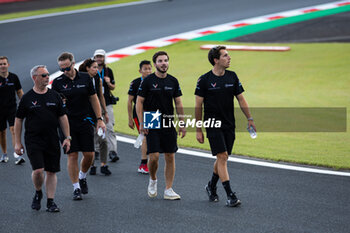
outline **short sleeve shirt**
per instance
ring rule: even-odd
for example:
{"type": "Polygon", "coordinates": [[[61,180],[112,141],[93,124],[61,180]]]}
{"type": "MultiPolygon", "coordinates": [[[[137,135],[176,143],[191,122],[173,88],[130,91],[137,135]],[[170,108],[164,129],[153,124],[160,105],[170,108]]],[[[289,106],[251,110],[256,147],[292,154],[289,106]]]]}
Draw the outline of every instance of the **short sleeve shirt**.
{"type": "Polygon", "coordinates": [[[63,74],[54,80],[52,84],[52,89],[64,95],[67,99],[66,103],[67,113],[68,117],[72,117],[76,118],[83,119],[89,115],[90,111],[89,112],[90,103],[89,96],[96,94],[92,80],[87,73],[81,72],[76,71],[76,76],[72,81],[70,78],[63,74]]]}
{"type": "Polygon", "coordinates": [[[198,79],[195,94],[196,95],[204,98],[204,120],[208,120],[209,118],[217,120],[221,120],[223,128],[235,128],[234,107],[234,97],[244,92],[243,87],[238,78],[235,72],[226,70],[224,76],[217,76],[211,71],[210,71],[203,75],[198,79]]]}
{"type": "Polygon", "coordinates": [[[133,100],[134,104],[133,111],[133,118],[137,118],[136,109],[135,105],[136,105],[137,96],[138,90],[140,86],[142,80],[140,76],[139,78],[134,79],[130,84],[130,89],[129,87],[128,95],[130,95],[134,97],[133,100]]]}
{"type": "Polygon", "coordinates": [[[182,95],[178,80],[174,77],[169,74],[164,78],[160,78],[155,75],[155,72],[150,75],[146,77],[142,82],[139,88],[138,95],[145,98],[144,103],[144,111],[155,111],[159,110],[163,115],[173,115],[174,113],[173,99],[182,95]]]}
{"type": "Polygon", "coordinates": [[[16,107],[16,91],[22,89],[18,76],[16,74],[9,72],[9,74],[7,78],[1,77],[0,75],[0,107],[3,108],[9,108],[16,107]]]}
{"type": "Polygon", "coordinates": [[[59,122],[58,118],[64,115],[65,111],[62,100],[59,94],[53,90],[49,89],[45,94],[39,94],[31,90],[26,93],[22,98],[19,104],[17,112],[16,117],[21,119],[25,119],[25,137],[26,145],[30,144],[32,146],[39,146],[39,148],[47,148],[48,145],[57,145],[58,141],[58,137],[57,128],[59,126],[59,122]]]}
{"type": "Polygon", "coordinates": [[[111,92],[109,88],[107,83],[104,81],[104,77],[107,76],[110,78],[110,82],[113,84],[115,84],[115,80],[114,77],[113,72],[109,67],[105,67],[101,73],[99,72],[97,75],[102,79],[103,83],[103,92],[106,103],[106,106],[112,104],[112,102],[111,98],[114,98],[111,96],[111,92]]]}

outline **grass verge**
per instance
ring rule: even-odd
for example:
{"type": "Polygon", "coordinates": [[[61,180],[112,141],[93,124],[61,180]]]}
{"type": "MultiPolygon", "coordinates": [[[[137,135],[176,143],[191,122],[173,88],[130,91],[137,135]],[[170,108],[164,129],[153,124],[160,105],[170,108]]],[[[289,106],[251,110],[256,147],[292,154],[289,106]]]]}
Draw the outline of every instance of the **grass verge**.
{"type": "MultiPolygon", "coordinates": [[[[288,44],[292,50],[288,52],[257,52],[231,51],[231,69],[237,73],[246,91],[245,96],[251,107],[346,107],[349,115],[350,103],[350,94],[348,90],[350,86],[350,71],[347,64],[350,59],[350,44],[342,43],[330,43],[326,44],[288,44]]],[[[234,154],[249,156],[266,159],[329,167],[336,169],[350,169],[350,145],[349,120],[347,120],[347,132],[335,133],[258,133],[258,139],[251,140],[247,132],[237,133],[235,145],[233,150],[234,154]]],[[[198,49],[204,43],[214,44],[218,42],[184,41],[162,48],[170,54],[170,64],[169,73],[178,78],[183,92],[182,99],[185,107],[194,107],[194,89],[199,76],[212,68],[207,60],[207,51],[198,49]]],[[[134,135],[138,133],[128,128],[127,109],[127,93],[130,81],[139,76],[138,71],[138,65],[141,60],[146,59],[150,60],[155,50],[151,50],[144,53],[122,59],[110,65],[115,72],[117,87],[114,94],[121,99],[115,107],[116,114],[116,130],[121,133],[134,135]]],[[[178,140],[180,146],[197,148],[209,150],[207,139],[204,145],[197,143],[194,133],[188,133],[187,137],[178,140]]],[[[237,43],[225,42],[225,44],[239,44],[237,43]]],[[[259,130],[259,122],[256,123],[259,130]]]]}

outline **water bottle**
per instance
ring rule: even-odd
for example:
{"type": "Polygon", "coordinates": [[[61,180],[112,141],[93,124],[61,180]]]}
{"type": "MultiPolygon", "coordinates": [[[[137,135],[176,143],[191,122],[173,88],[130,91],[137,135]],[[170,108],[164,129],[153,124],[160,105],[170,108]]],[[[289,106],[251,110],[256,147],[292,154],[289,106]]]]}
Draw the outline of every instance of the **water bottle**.
{"type": "Polygon", "coordinates": [[[143,138],[144,140],[144,135],[143,134],[139,134],[139,135],[136,140],[134,144],[135,149],[136,148],[139,148],[142,144],[143,138]]]}
{"type": "Polygon", "coordinates": [[[97,133],[99,137],[100,136],[103,140],[105,137],[105,133],[102,128],[99,128],[97,133]]]}
{"type": "Polygon", "coordinates": [[[250,126],[248,125],[247,129],[249,133],[251,138],[254,139],[257,137],[257,133],[256,132],[252,126],[248,127],[250,126]]]}

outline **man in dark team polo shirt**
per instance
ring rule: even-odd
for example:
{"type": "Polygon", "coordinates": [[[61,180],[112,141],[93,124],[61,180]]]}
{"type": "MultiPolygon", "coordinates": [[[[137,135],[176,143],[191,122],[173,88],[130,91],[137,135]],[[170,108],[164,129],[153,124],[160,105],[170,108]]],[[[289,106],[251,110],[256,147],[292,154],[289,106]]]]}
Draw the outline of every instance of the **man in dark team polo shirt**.
{"type": "Polygon", "coordinates": [[[82,200],[82,196],[81,193],[86,194],[88,193],[88,188],[86,178],[88,170],[92,164],[94,157],[94,130],[89,120],[90,115],[90,102],[97,120],[96,129],[102,128],[104,132],[106,129],[104,122],[103,122],[100,104],[91,79],[87,73],[79,72],[73,67],[75,63],[73,54],[64,51],[58,58],[58,64],[63,74],[54,80],[52,84],[52,89],[64,95],[66,99],[66,104],[67,112],[70,128],[70,133],[72,137],[71,147],[68,152],[68,172],[74,189],[73,196],[73,200],[82,200]],[[80,170],[79,172],[78,159],[78,151],[82,151],[83,157],[80,163],[80,170]]]}
{"type": "Polygon", "coordinates": [[[32,204],[32,209],[38,210],[41,208],[42,190],[43,183],[45,182],[45,188],[47,196],[47,212],[59,212],[59,209],[55,203],[54,198],[57,182],[56,172],[60,172],[60,157],[61,153],[57,128],[60,125],[66,138],[61,145],[69,150],[71,138],[69,134],[69,126],[67,118],[60,95],[56,92],[47,88],[49,80],[49,73],[44,65],[34,66],[31,72],[31,76],[34,82],[34,87],[24,95],[20,102],[16,115],[15,126],[15,131],[16,141],[15,150],[17,154],[23,154],[24,148],[21,141],[21,136],[23,120],[26,119],[25,124],[25,142],[27,154],[33,169],[32,176],[33,183],[36,190],[32,204]],[[44,169],[46,173],[46,178],[44,175],[44,169]]]}
{"type": "MultiPolygon", "coordinates": [[[[169,74],[167,72],[169,65],[169,57],[167,53],[163,51],[160,51],[155,53],[152,59],[156,69],[155,73],[151,74],[143,80],[139,89],[136,106],[137,115],[140,122],[140,132],[147,135],[147,154],[149,154],[149,160],[148,165],[150,177],[148,189],[148,194],[151,198],[157,196],[157,174],[159,155],[160,153],[164,153],[165,157],[165,178],[166,188],[164,192],[164,199],[173,200],[179,200],[181,196],[174,192],[172,188],[175,172],[175,153],[178,149],[177,144],[177,134],[176,129],[172,126],[169,128],[151,129],[145,129],[144,124],[144,119],[143,115],[145,110],[164,114],[163,117],[173,115],[174,113],[173,100],[175,103],[176,108],[179,118],[182,122],[184,113],[181,98],[182,93],[177,79],[169,74]]],[[[186,132],[185,128],[179,127],[179,133],[183,137],[185,136],[186,132]]]]}
{"type": "MultiPolygon", "coordinates": [[[[23,92],[19,79],[16,74],[9,72],[8,69],[9,65],[8,58],[4,56],[0,56],[0,110],[1,108],[0,117],[0,143],[3,153],[0,158],[0,162],[7,162],[9,158],[7,154],[7,144],[6,133],[7,123],[8,123],[12,138],[12,144],[14,149],[15,144],[14,131],[14,125],[16,109],[17,106],[16,101],[16,93],[19,99],[21,99],[23,92]]],[[[25,161],[23,157],[18,155],[14,153],[15,158],[17,158],[15,164],[19,165],[25,161]]]]}
{"type": "MultiPolygon", "coordinates": [[[[241,109],[247,118],[249,126],[256,128],[250,113],[248,104],[243,95],[244,90],[235,72],[226,70],[230,65],[230,57],[224,46],[217,46],[210,50],[208,56],[210,62],[213,66],[212,70],[201,76],[198,80],[195,92],[196,98],[195,109],[196,121],[202,120],[202,106],[204,103],[204,120],[213,119],[217,121],[221,121],[221,128],[207,128],[206,131],[212,153],[216,157],[213,174],[211,179],[206,187],[207,192],[209,197],[209,201],[219,201],[216,191],[216,187],[219,177],[227,194],[227,200],[226,205],[231,207],[238,206],[241,202],[231,190],[227,165],[228,156],[231,154],[235,138],[234,97],[236,97],[241,109]]],[[[199,143],[204,143],[204,136],[201,128],[197,128],[196,137],[199,143]]]]}
{"type": "MultiPolygon", "coordinates": [[[[135,125],[138,131],[140,130],[139,127],[140,123],[137,117],[136,111],[136,107],[137,93],[142,80],[152,73],[152,69],[151,62],[147,60],[144,60],[140,62],[139,67],[139,71],[141,75],[141,77],[135,79],[130,83],[130,87],[128,93],[128,124],[131,129],[134,129],[135,125]],[[134,102],[134,107],[133,105],[134,102]]],[[[147,150],[146,137],[145,137],[142,143],[141,150],[141,163],[139,166],[138,171],[139,173],[148,174],[149,172],[147,164],[148,161],[147,156],[147,150]]]]}

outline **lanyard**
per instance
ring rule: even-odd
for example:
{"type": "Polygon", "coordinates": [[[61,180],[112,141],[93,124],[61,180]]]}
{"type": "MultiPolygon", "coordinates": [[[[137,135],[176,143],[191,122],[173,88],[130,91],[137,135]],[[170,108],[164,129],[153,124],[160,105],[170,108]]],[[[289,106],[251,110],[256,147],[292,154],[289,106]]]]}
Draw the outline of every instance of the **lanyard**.
{"type": "Polygon", "coordinates": [[[101,74],[99,70],[98,69],[98,73],[103,82],[104,82],[104,69],[103,67],[101,74]]]}

